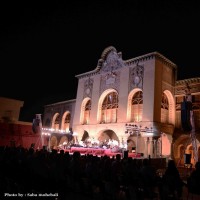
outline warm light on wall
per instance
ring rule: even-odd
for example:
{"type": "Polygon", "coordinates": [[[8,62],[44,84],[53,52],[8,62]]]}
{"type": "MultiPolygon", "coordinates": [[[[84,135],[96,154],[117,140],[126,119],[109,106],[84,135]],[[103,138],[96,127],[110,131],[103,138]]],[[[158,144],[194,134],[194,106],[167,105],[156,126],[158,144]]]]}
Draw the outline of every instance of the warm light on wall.
{"type": "Polygon", "coordinates": [[[51,135],[53,133],[66,134],[70,133],[68,132],[70,131],[61,130],[61,129],[47,128],[42,128],[42,135],[51,135]]]}
{"type": "Polygon", "coordinates": [[[126,128],[125,133],[125,134],[136,135],[137,135],[138,131],[140,133],[138,134],[143,133],[147,136],[152,136],[154,131],[153,132],[153,128],[151,126],[150,128],[146,127],[142,128],[141,124],[140,126],[139,126],[135,124],[125,124],[125,130],[126,128]]]}
{"type": "Polygon", "coordinates": [[[136,118],[136,122],[141,122],[142,118],[142,116],[141,115],[137,115],[136,118]]]}
{"type": "Polygon", "coordinates": [[[136,136],[136,154],[138,151],[138,138],[142,133],[143,137],[144,135],[147,136],[153,136],[153,129],[154,128],[150,127],[151,128],[145,127],[143,129],[141,125],[131,124],[125,124],[125,134],[130,134],[130,136],[136,136]]]}

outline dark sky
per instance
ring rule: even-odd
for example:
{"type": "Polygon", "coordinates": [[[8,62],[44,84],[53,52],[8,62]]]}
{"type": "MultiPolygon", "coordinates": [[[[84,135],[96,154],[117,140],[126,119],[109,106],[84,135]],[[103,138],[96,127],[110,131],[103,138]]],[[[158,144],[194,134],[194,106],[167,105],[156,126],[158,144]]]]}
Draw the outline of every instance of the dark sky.
{"type": "Polygon", "coordinates": [[[1,85],[0,96],[18,99],[24,101],[24,106],[20,116],[20,120],[25,121],[31,121],[35,117],[35,113],[42,113],[44,105],[52,103],[76,98],[77,80],[76,75],[95,69],[98,61],[104,49],[110,46],[114,46],[118,51],[122,52],[122,57],[124,60],[136,57],[150,52],[157,51],[164,55],[178,66],[178,79],[182,79],[196,77],[200,77],[199,60],[199,47],[200,33],[199,29],[200,19],[200,8],[197,1],[187,0],[155,0],[151,1],[139,0],[68,0],[64,1],[7,1],[0,5],[0,52],[1,74],[0,83],[1,85]]]}

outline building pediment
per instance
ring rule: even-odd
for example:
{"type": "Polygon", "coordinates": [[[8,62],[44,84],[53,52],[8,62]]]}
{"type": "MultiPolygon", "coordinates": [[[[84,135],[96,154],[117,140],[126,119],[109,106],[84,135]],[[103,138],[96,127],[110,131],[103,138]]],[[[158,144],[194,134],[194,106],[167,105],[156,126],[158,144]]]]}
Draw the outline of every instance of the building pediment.
{"type": "Polygon", "coordinates": [[[120,52],[119,55],[115,49],[111,49],[107,54],[103,56],[102,61],[102,66],[100,71],[103,72],[108,72],[122,68],[124,65],[124,63],[121,57],[121,56],[120,52]]]}

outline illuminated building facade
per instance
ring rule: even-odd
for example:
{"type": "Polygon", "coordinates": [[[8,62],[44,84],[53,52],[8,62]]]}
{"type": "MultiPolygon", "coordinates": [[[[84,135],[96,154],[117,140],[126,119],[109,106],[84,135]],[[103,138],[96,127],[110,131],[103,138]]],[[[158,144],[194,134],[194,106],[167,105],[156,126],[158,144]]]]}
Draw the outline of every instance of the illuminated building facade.
{"type": "Polygon", "coordinates": [[[184,100],[186,85],[190,85],[193,102],[193,107],[195,119],[195,127],[197,139],[198,151],[198,155],[200,150],[199,143],[200,113],[200,78],[194,78],[183,80],[177,80],[177,65],[159,53],[154,52],[127,60],[122,60],[122,53],[117,51],[114,47],[110,46],[103,51],[101,56],[95,69],[86,73],[77,75],[78,83],[77,94],[76,99],[67,101],[59,102],[45,106],[43,118],[43,128],[52,128],[57,131],[51,135],[49,141],[50,147],[57,146],[67,141],[67,137],[61,134],[58,136],[57,132],[67,132],[71,127],[76,134],[77,142],[83,141],[89,138],[102,143],[112,140],[117,141],[119,146],[127,145],[127,149],[130,151],[134,149],[145,156],[157,157],[162,156],[171,157],[177,160],[181,157],[183,150],[192,153],[192,146],[189,141],[186,150],[184,146],[189,139],[189,133],[182,132],[181,123],[181,102],[184,100]]]}

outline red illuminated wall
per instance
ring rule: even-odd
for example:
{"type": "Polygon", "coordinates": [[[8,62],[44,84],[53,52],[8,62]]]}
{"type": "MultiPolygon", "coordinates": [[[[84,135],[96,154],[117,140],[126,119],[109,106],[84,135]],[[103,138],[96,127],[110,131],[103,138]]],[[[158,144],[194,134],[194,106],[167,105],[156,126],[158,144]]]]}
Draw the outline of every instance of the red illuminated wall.
{"type": "Polygon", "coordinates": [[[25,148],[29,148],[33,143],[35,144],[35,148],[40,148],[42,147],[41,142],[40,135],[38,132],[37,134],[33,133],[32,128],[32,124],[29,125],[25,124],[6,123],[0,123],[0,146],[11,146],[13,145],[18,146],[20,145],[24,147],[25,148]]]}

